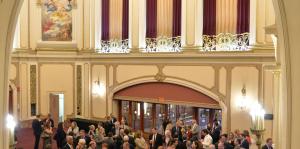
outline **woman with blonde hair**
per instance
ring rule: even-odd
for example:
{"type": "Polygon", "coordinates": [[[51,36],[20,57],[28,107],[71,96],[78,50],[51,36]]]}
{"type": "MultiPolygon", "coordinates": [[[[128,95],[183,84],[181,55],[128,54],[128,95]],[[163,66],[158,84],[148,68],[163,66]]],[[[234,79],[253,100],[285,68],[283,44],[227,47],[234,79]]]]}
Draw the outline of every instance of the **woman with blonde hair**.
{"type": "Polygon", "coordinates": [[[139,130],[137,133],[136,131],[135,138],[135,145],[136,145],[135,149],[146,149],[147,148],[147,144],[144,138],[143,137],[141,132],[139,130]]]}
{"type": "Polygon", "coordinates": [[[41,136],[43,140],[43,149],[51,149],[52,147],[51,143],[52,143],[51,141],[53,132],[52,129],[50,121],[47,120],[44,126],[43,132],[42,132],[41,136]]]}

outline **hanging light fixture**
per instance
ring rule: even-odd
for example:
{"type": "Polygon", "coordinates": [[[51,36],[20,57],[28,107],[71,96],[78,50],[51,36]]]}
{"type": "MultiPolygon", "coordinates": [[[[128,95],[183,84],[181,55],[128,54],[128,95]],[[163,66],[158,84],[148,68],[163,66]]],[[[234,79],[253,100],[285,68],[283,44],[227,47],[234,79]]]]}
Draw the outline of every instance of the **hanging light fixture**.
{"type": "Polygon", "coordinates": [[[242,93],[240,97],[237,102],[237,106],[243,111],[245,111],[247,108],[248,102],[249,104],[248,98],[246,94],[246,88],[244,84],[242,90],[241,88],[241,93],[242,93]]]}
{"type": "Polygon", "coordinates": [[[92,93],[97,96],[104,96],[106,91],[105,86],[104,84],[100,82],[99,76],[98,75],[98,80],[94,82],[93,86],[92,93]]]}

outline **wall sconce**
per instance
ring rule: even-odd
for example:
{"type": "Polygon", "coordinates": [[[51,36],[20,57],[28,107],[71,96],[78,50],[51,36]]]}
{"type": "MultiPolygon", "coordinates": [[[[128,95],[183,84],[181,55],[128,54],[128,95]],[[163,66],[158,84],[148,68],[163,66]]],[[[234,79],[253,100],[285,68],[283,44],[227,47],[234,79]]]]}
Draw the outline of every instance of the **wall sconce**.
{"type": "Polygon", "coordinates": [[[93,87],[92,93],[95,95],[100,96],[104,96],[106,91],[105,85],[104,84],[100,82],[99,78],[98,76],[98,80],[94,82],[93,87]]]}
{"type": "Polygon", "coordinates": [[[6,118],[6,123],[7,127],[9,130],[9,144],[10,148],[15,148],[15,144],[16,146],[15,141],[14,134],[14,130],[17,124],[14,117],[12,115],[8,114],[6,118]]]}
{"type": "Polygon", "coordinates": [[[240,97],[237,102],[237,106],[243,111],[247,109],[247,105],[249,102],[247,98],[246,92],[246,88],[244,84],[243,87],[241,91],[242,95],[240,97]]]}

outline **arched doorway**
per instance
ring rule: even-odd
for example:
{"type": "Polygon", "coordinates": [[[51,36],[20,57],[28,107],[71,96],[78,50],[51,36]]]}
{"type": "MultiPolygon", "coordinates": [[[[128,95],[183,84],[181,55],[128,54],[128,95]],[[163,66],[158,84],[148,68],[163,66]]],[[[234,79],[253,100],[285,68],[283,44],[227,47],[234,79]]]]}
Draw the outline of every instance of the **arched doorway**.
{"type": "Polygon", "coordinates": [[[217,122],[222,123],[222,111],[218,101],[198,91],[188,87],[172,83],[160,82],[150,82],[146,83],[142,83],[133,85],[122,89],[116,92],[113,97],[114,100],[117,100],[118,104],[118,113],[119,118],[124,117],[129,125],[135,130],[141,130],[145,132],[150,132],[150,129],[154,127],[162,131],[163,129],[162,124],[164,120],[169,119],[174,125],[177,120],[181,120],[187,125],[191,124],[191,119],[196,119],[200,125],[202,129],[212,126],[214,121],[219,121],[217,122]]]}

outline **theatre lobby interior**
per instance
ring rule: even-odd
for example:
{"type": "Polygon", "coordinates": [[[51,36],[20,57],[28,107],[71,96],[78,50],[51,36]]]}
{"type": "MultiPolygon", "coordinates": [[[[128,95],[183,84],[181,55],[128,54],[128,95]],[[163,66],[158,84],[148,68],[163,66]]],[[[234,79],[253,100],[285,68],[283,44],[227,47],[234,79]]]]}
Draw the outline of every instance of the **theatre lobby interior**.
{"type": "Polygon", "coordinates": [[[294,0],[0,0],[0,149],[300,149],[300,65],[300,0],[294,0]]]}

